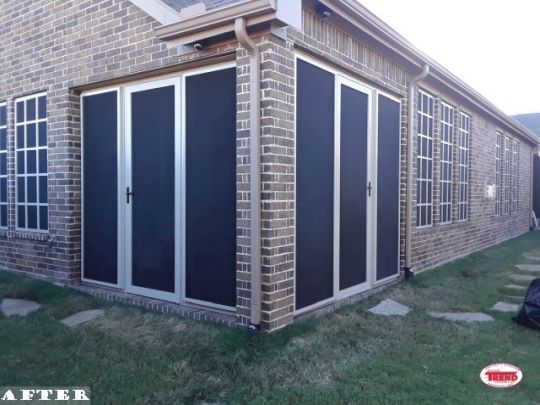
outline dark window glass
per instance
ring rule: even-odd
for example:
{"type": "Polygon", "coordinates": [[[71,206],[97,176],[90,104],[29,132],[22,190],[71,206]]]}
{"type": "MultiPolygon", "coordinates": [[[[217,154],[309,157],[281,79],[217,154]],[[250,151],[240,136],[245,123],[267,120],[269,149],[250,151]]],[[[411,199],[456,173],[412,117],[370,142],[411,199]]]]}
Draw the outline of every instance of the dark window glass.
{"type": "Polygon", "coordinates": [[[35,99],[30,99],[26,101],[26,120],[28,121],[35,120],[36,118],[36,104],[35,99]]]}
{"type": "Polygon", "coordinates": [[[17,173],[20,174],[24,174],[25,172],[25,162],[24,151],[21,151],[17,152],[17,173]]]}
{"type": "Polygon", "coordinates": [[[7,133],[6,129],[0,129],[0,150],[7,150],[7,133]]]}
{"type": "Polygon", "coordinates": [[[0,126],[5,126],[7,123],[7,110],[5,104],[4,106],[0,106],[0,126]]]}
{"type": "Polygon", "coordinates": [[[25,144],[24,143],[24,126],[18,126],[16,131],[17,133],[17,142],[16,146],[19,150],[20,149],[24,148],[25,144]]]}
{"type": "Polygon", "coordinates": [[[0,226],[3,227],[7,227],[7,207],[6,205],[2,205],[1,207],[0,205],[0,226]]]}
{"type": "Polygon", "coordinates": [[[48,199],[47,178],[47,176],[40,176],[39,179],[39,202],[42,203],[47,203],[48,199]]]}
{"type": "Polygon", "coordinates": [[[33,177],[27,177],[27,202],[30,203],[37,203],[37,190],[36,177],[31,176],[33,177]]]}
{"type": "Polygon", "coordinates": [[[25,212],[25,206],[23,205],[18,205],[17,208],[17,219],[18,221],[17,226],[20,228],[26,228],[26,222],[25,217],[26,219],[25,212]]]}
{"type": "Polygon", "coordinates": [[[0,175],[6,175],[7,173],[7,154],[5,153],[1,153],[0,156],[0,175]]]}
{"type": "Polygon", "coordinates": [[[46,96],[40,96],[38,100],[38,117],[39,119],[43,119],[46,118],[47,111],[46,110],[46,96]]]}
{"type": "Polygon", "coordinates": [[[36,124],[31,124],[27,125],[27,135],[26,133],[27,138],[26,143],[26,147],[31,148],[36,146],[36,124]]]}
{"type": "Polygon", "coordinates": [[[35,174],[37,169],[36,158],[36,151],[34,150],[30,150],[28,151],[27,152],[27,173],[30,174],[35,174]]]}
{"type": "Polygon", "coordinates": [[[48,208],[45,206],[41,206],[39,207],[40,217],[40,224],[39,228],[42,230],[47,230],[48,228],[48,208]]]}
{"type": "Polygon", "coordinates": [[[20,101],[16,103],[16,122],[19,123],[24,121],[25,120],[24,113],[24,102],[20,101]]]}
{"type": "Polygon", "coordinates": [[[29,206],[27,207],[28,213],[28,228],[31,229],[37,229],[37,206],[29,206]]]}
{"type": "Polygon", "coordinates": [[[45,149],[40,149],[39,152],[39,173],[47,173],[47,150],[45,149]]]}
{"type": "Polygon", "coordinates": [[[23,177],[19,177],[17,180],[17,202],[21,203],[25,202],[25,178],[23,177]]]}
{"type": "Polygon", "coordinates": [[[45,122],[40,122],[39,125],[39,146],[47,146],[47,123],[45,122]]]}
{"type": "Polygon", "coordinates": [[[0,181],[0,202],[3,203],[7,203],[7,178],[1,178],[0,181]]]}

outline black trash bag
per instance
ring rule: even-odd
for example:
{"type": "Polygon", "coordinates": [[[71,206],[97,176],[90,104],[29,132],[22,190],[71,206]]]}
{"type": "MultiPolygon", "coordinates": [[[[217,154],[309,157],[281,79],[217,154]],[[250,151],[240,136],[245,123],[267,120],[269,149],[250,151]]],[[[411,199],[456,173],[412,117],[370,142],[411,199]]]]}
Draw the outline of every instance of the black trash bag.
{"type": "Polygon", "coordinates": [[[525,298],[520,311],[515,319],[516,322],[524,326],[531,328],[540,330],[540,277],[531,282],[526,293],[525,298]]]}

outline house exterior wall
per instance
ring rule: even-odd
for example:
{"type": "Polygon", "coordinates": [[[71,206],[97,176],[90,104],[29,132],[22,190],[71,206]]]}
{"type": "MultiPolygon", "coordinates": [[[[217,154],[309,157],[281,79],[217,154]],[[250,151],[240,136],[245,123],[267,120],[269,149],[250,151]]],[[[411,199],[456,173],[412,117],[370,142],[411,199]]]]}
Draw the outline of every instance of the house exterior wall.
{"type": "MultiPolygon", "coordinates": [[[[229,54],[237,63],[237,313],[239,324],[249,324],[251,288],[250,272],[249,118],[249,57],[236,43],[225,43],[198,53],[181,56],[156,39],[152,29],[159,24],[127,0],[49,1],[22,2],[11,0],[4,3],[0,15],[0,102],[7,102],[8,124],[9,228],[0,232],[0,267],[61,283],[74,284],[80,282],[81,262],[81,147],[79,94],[73,88],[115,80],[128,80],[134,75],[151,72],[158,74],[168,68],[179,68],[195,60],[229,54]],[[44,235],[15,230],[14,102],[18,97],[46,91],[48,112],[49,232],[44,235]]],[[[401,265],[404,259],[406,157],[407,153],[407,87],[412,73],[386,55],[305,9],[303,15],[303,32],[289,29],[287,40],[266,32],[257,38],[262,58],[261,72],[262,306],[262,328],[274,331],[294,320],[295,141],[295,51],[301,50],[401,99],[402,103],[401,178],[401,265]]],[[[495,217],[494,201],[483,198],[485,182],[494,183],[496,125],[486,117],[461,101],[454,100],[439,89],[427,86],[426,90],[472,116],[470,198],[470,218],[466,223],[438,224],[438,186],[434,190],[435,222],[430,229],[413,229],[413,270],[420,271],[526,232],[529,227],[530,203],[531,146],[520,140],[520,203],[517,213],[495,217]]],[[[436,119],[435,154],[437,161],[440,121],[436,119]]],[[[438,183],[438,165],[434,164],[434,186],[438,183]]]]}

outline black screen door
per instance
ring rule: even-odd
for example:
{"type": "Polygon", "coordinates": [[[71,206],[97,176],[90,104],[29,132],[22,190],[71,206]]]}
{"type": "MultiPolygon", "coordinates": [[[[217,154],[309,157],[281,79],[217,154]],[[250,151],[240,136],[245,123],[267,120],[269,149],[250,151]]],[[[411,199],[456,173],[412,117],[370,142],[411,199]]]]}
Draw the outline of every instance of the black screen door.
{"type": "Polygon", "coordinates": [[[146,289],[145,295],[166,299],[171,297],[158,292],[174,294],[176,290],[175,239],[175,156],[176,113],[175,100],[178,87],[173,84],[155,83],[156,88],[151,85],[135,87],[131,92],[128,101],[131,129],[127,140],[130,144],[131,179],[126,182],[125,202],[131,215],[130,221],[131,235],[125,235],[131,239],[130,260],[127,271],[131,271],[131,290],[139,288],[146,289]],[[147,290],[155,290],[155,294],[147,290]]]}
{"type": "Polygon", "coordinates": [[[345,85],[341,85],[340,144],[340,203],[339,289],[343,290],[367,282],[366,261],[367,228],[366,217],[367,200],[369,191],[367,181],[368,159],[367,153],[368,147],[368,111],[369,95],[345,85]]]}

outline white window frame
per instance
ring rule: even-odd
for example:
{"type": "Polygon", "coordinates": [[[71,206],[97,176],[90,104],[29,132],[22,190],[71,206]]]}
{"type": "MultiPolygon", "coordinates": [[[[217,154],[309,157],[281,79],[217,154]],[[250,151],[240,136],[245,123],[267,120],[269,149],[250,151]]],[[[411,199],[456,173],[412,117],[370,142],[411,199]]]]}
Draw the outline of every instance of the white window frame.
{"type": "Polygon", "coordinates": [[[431,145],[430,151],[424,151],[422,147],[417,147],[417,192],[417,208],[417,215],[416,224],[417,228],[430,228],[433,224],[433,158],[434,127],[435,119],[434,115],[435,105],[435,100],[434,96],[427,92],[419,89],[418,94],[417,123],[423,123],[417,127],[417,145],[422,146],[421,138],[427,140],[431,145]],[[431,162],[431,173],[428,173],[426,178],[421,177],[421,161],[428,166],[431,162]],[[419,216],[423,208],[426,208],[426,215],[429,209],[431,221],[423,223],[421,215],[419,216]],[[426,96],[429,104],[430,99],[432,104],[432,113],[429,115],[429,108],[425,111],[423,101],[426,96]],[[420,183],[426,183],[426,195],[422,195],[420,183]],[[426,116],[428,127],[424,135],[423,120],[426,116]],[[431,194],[427,192],[431,184],[431,194]]]}
{"type": "Polygon", "coordinates": [[[470,169],[470,144],[471,122],[471,116],[461,111],[460,110],[459,115],[458,142],[457,144],[458,150],[458,166],[459,170],[458,187],[458,222],[464,222],[469,220],[469,201],[470,187],[469,183],[470,169]],[[464,121],[468,123],[465,128],[464,121]]]}
{"type": "Polygon", "coordinates": [[[495,215],[499,217],[502,213],[503,201],[503,142],[503,134],[497,130],[496,135],[496,144],[495,167],[495,184],[496,188],[495,205],[495,215]]]}
{"type": "Polygon", "coordinates": [[[454,130],[455,108],[451,105],[442,101],[441,102],[441,111],[440,162],[440,224],[443,225],[452,223],[453,215],[452,216],[453,198],[453,176],[454,130]],[[447,165],[449,173],[449,178],[444,179],[444,165],[447,165]],[[443,200],[443,190],[446,186],[447,190],[447,200],[443,200]],[[445,148],[448,149],[448,160],[444,159],[445,148]],[[446,220],[443,220],[443,214],[446,210],[447,216],[446,220]],[[448,120],[445,118],[448,112],[448,120]]]}
{"type": "MultiPolygon", "coordinates": [[[[0,109],[5,108],[6,110],[6,122],[2,126],[0,122],[0,130],[6,130],[6,149],[4,150],[0,149],[0,156],[5,155],[6,163],[6,174],[0,174],[0,180],[5,179],[7,184],[8,182],[8,171],[7,167],[8,163],[8,151],[7,128],[7,103],[3,101],[0,105],[0,109]]],[[[6,197],[6,202],[0,202],[0,207],[6,206],[6,211],[8,211],[9,204],[9,185],[8,183],[6,191],[8,195],[6,197]]],[[[9,212],[7,212],[6,219],[6,225],[4,226],[1,225],[1,217],[0,220],[0,229],[4,230],[8,229],[9,219],[9,212]]],[[[1,194],[1,188],[0,190],[0,196],[1,194]]]]}
{"type": "Polygon", "coordinates": [[[511,140],[509,136],[504,136],[503,161],[503,213],[507,216],[510,212],[510,144],[511,140]]]}
{"type": "Polygon", "coordinates": [[[15,212],[16,230],[31,233],[40,233],[45,234],[49,233],[50,226],[49,219],[50,219],[49,210],[48,197],[46,203],[40,203],[39,186],[39,178],[43,176],[39,171],[39,150],[47,150],[47,189],[49,184],[48,173],[48,139],[45,146],[39,146],[39,124],[44,122],[47,127],[47,113],[45,118],[39,118],[39,106],[37,102],[39,98],[44,96],[47,104],[47,96],[46,92],[42,92],[26,96],[17,98],[14,101],[15,120],[14,129],[14,137],[15,165],[14,169],[15,175],[15,212]],[[25,200],[22,204],[18,200],[18,178],[36,177],[36,203],[27,203],[28,195],[27,190],[25,190],[25,200]],[[26,147],[27,137],[27,124],[36,124],[36,143],[35,147],[26,147]],[[27,151],[36,151],[36,173],[29,175],[27,169],[27,151]],[[26,101],[31,99],[36,99],[36,116],[34,120],[26,120],[26,101]],[[37,229],[28,227],[28,206],[37,206],[37,229]],[[40,207],[47,207],[47,229],[40,229],[40,207]],[[24,142],[25,144],[23,148],[18,148],[17,141],[17,128],[24,125],[24,142]],[[25,152],[25,161],[24,174],[18,173],[18,152],[25,152]],[[25,227],[20,227],[18,214],[19,206],[24,206],[25,212],[25,227]],[[18,114],[17,103],[23,102],[25,115],[24,120],[18,122],[18,114]]]}
{"type": "Polygon", "coordinates": [[[513,173],[513,204],[512,211],[515,212],[519,209],[519,199],[520,195],[519,190],[520,190],[519,183],[519,156],[520,143],[514,139],[513,144],[513,169],[512,167],[513,173]]]}

